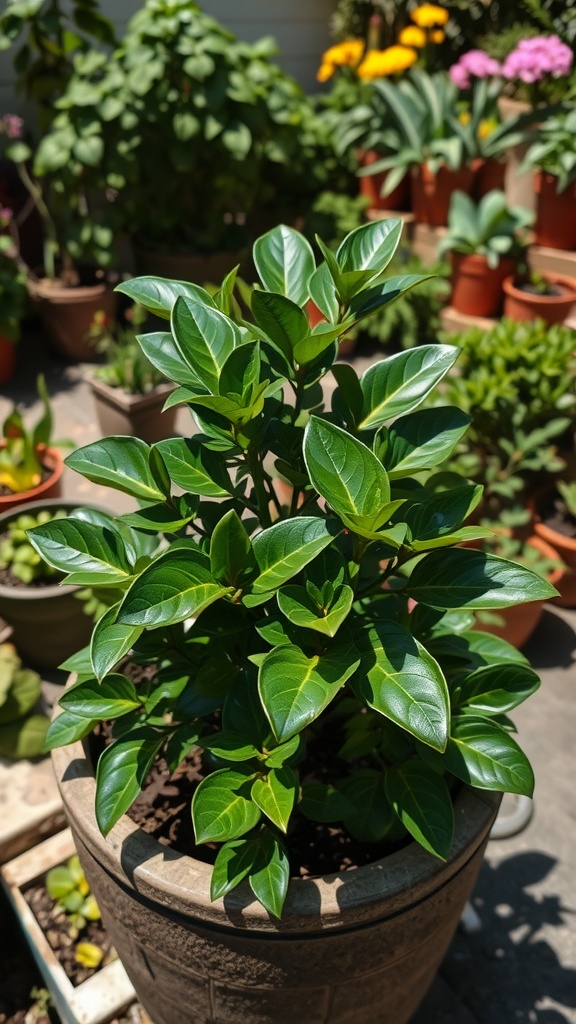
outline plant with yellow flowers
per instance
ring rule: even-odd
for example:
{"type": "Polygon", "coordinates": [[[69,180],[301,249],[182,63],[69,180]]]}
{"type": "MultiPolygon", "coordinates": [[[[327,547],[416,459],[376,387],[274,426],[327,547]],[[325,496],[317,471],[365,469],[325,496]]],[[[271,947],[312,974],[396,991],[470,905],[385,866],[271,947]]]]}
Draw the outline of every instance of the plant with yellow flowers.
{"type": "Polygon", "coordinates": [[[365,51],[365,44],[363,40],[357,39],[349,39],[331,47],[323,53],[320,67],[317,73],[317,80],[323,83],[330,79],[334,74],[337,68],[341,69],[347,68],[353,71],[358,68],[365,51]]]}

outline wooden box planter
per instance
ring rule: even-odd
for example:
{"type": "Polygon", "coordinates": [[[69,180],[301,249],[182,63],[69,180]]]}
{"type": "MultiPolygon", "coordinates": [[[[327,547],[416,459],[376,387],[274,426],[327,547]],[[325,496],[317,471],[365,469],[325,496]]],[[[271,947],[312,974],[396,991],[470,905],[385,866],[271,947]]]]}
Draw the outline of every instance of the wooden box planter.
{"type": "Polygon", "coordinates": [[[103,437],[118,435],[133,435],[149,443],[153,443],[174,436],[174,427],[177,410],[175,407],[163,413],[162,409],[168,395],[173,388],[170,384],[161,384],[145,395],[132,395],[92,377],[89,382],[93,394],[97,416],[103,437]]]}
{"type": "Polygon", "coordinates": [[[119,959],[104,966],[90,978],[75,987],[70,981],[45,936],[23,894],[27,887],[41,879],[50,868],[60,865],[76,852],[70,830],[67,829],[46,840],[38,846],[11,861],[2,868],[0,875],[1,884],[21,924],[35,961],[50,992],[55,1006],[63,1024],[104,1024],[135,999],[134,989],[119,959]]]}

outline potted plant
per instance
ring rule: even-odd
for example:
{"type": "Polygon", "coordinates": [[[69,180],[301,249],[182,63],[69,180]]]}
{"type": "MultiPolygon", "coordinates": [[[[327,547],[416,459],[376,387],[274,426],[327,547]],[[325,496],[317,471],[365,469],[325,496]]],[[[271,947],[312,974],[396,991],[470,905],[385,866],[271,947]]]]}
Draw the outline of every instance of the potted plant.
{"type": "Polygon", "coordinates": [[[576,607],[576,488],[574,482],[560,479],[554,484],[545,485],[531,497],[531,508],[534,518],[535,533],[541,541],[550,545],[563,565],[563,572],[556,585],[560,596],[554,599],[556,603],[564,607],[576,607]]]}
{"type": "MultiPolygon", "coordinates": [[[[164,375],[150,361],[138,343],[137,336],[147,318],[144,309],[136,304],[124,312],[125,324],[107,324],[102,316],[98,316],[93,326],[92,334],[96,350],[106,358],[105,364],[96,368],[89,378],[99,424],[102,434],[130,434],[151,443],[173,435],[176,407],[162,414],[162,408],[171,388],[164,375]]],[[[162,333],[155,335],[156,344],[162,344],[162,333]]]]}
{"type": "Polygon", "coordinates": [[[537,137],[528,150],[524,164],[536,169],[536,190],[537,196],[535,238],[536,244],[570,251],[576,249],[576,153],[574,147],[574,134],[576,130],[576,107],[548,118],[539,125],[537,137]]]}
{"type": "Polygon", "coordinates": [[[60,482],[64,467],[63,459],[58,447],[69,443],[63,441],[57,442],[52,439],[52,416],[49,396],[43,375],[39,375],[37,382],[38,393],[43,407],[41,417],[31,429],[27,429],[20,411],[15,406],[3,423],[3,434],[0,440],[0,512],[5,512],[17,505],[37,499],[53,497],[60,494],[60,482]]]}
{"type": "Polygon", "coordinates": [[[529,210],[509,207],[504,192],[495,190],[482,197],[477,206],[467,193],[456,191],[451,197],[447,234],[439,241],[439,254],[450,252],[452,261],[452,288],[451,305],[456,311],[469,316],[488,317],[497,315],[502,305],[502,281],[513,273],[521,246],[520,233],[532,223],[533,216],[529,210]]]}
{"type": "Polygon", "coordinates": [[[41,680],[37,673],[23,667],[15,647],[12,643],[2,643],[0,647],[0,756],[12,760],[37,758],[43,751],[44,742],[49,723],[48,716],[37,709],[41,695],[41,680]]]}
{"type": "Polygon", "coordinates": [[[316,268],[313,251],[300,234],[283,226],[257,240],[252,254],[262,287],[252,292],[251,319],[234,319],[229,280],[215,301],[178,283],[130,281],[130,296],[171,318],[172,338],[153,350],[155,361],[178,386],[168,402],[190,404],[202,434],[148,445],[134,438],[107,438],[74,453],[67,462],[84,475],[144,499],[141,511],[115,519],[107,538],[95,524],[76,537],[65,522],[29,531],[33,545],[53,565],[85,585],[122,574],[123,597],[96,625],[90,648],[74,662],[80,676],[63,697],[48,739],[85,870],[117,950],[155,1024],[173,1022],[185,1000],[206,1018],[249,1014],[279,1021],[292,1019],[296,998],[304,1021],[315,1019],[331,993],[339,1014],[406,1024],[438,966],[478,867],[481,850],[502,790],[530,793],[532,771],[500,716],[539,684],[530,668],[514,669],[515,649],[467,631],[471,611],[553,596],[555,590],[531,571],[495,557],[453,545],[485,533],[463,525],[481,490],[460,480],[456,488],[438,492],[427,486],[428,468],[450,452],[469,422],[458,409],[415,411],[459,355],[453,346],[422,346],[374,365],[359,379],[352,367],[335,364],[338,336],[418,281],[382,277],[401,237],[401,221],[383,221],[361,227],[346,237],[335,254],[318,241],[326,259],[316,268]],[[184,840],[187,856],[169,851],[125,816],[160,749],[173,769],[193,750],[204,766],[193,799],[194,839],[184,840]],[[324,844],[332,822],[355,842],[390,842],[371,850],[391,857],[342,872],[341,842],[335,861],[324,844]],[[138,560],[119,532],[123,526],[154,532],[161,522],[167,542],[158,555],[138,560]],[[94,749],[76,744],[102,719],[114,719],[113,740],[99,760],[95,818],[94,749]],[[295,486],[291,509],[279,502],[269,472],[280,469],[295,486]],[[331,366],[339,384],[326,414],[318,385],[331,366]],[[310,330],[304,307],[311,295],[327,321],[310,330]],[[136,669],[137,686],[117,663],[131,650],[136,669]],[[448,657],[456,610],[464,631],[448,657]],[[90,570],[96,550],[101,568],[90,570]]]}
{"type": "Polygon", "coordinates": [[[7,208],[0,208],[0,271],[0,384],[5,383],[12,378],[15,368],[15,352],[20,333],[20,322],[23,315],[26,298],[26,277],[16,257],[17,253],[11,236],[5,233],[10,226],[13,212],[7,208]]]}
{"type": "Polygon", "coordinates": [[[576,278],[558,274],[529,272],[524,264],[524,270],[519,268],[516,275],[511,275],[503,280],[502,285],[505,294],[503,311],[505,316],[517,321],[531,321],[539,318],[549,325],[562,324],[570,317],[576,304],[576,278]]]}

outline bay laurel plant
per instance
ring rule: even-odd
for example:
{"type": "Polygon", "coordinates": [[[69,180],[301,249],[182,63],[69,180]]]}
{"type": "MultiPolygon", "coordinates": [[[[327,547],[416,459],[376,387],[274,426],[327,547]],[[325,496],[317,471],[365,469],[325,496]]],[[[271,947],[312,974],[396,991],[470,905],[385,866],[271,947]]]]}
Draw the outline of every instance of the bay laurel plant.
{"type": "Polygon", "coordinates": [[[530,765],[514,739],[508,712],[536,689],[539,681],[521,654],[502,640],[473,630],[474,612],[554,596],[554,589],[533,572],[500,557],[457,545],[487,533],[464,523],[481,498],[481,486],[434,472],[466,432],[469,418],[456,407],[417,408],[456,362],[458,349],[449,345],[423,345],[372,365],[360,378],[352,366],[337,362],[339,337],[418,284],[421,276],[384,277],[401,236],[401,221],[387,220],[351,231],[335,253],[318,240],[323,259],[317,267],[312,249],[300,233],[281,225],[256,241],[253,254],[259,282],[248,294],[250,310],[236,302],[233,271],[213,297],[194,284],[147,277],[121,284],[119,289],[165,320],[167,329],[138,339],[149,360],[176,385],[166,405],[185,404],[195,420],[194,433],[150,445],[130,436],[107,438],[71,453],[66,463],[87,478],[138,498],[140,510],[114,518],[92,511],[37,527],[29,534],[38,551],[72,583],[113,589],[117,598],[96,624],[90,646],[72,661],[79,679],[65,691],[47,740],[52,748],[86,737],[100,720],[112,719],[112,741],[98,759],[96,816],[106,835],[142,789],[154,758],[161,753],[172,772],[189,753],[202,754],[203,778],[195,791],[191,811],[197,844],[218,843],[210,893],[216,900],[247,878],[254,894],[271,914],[280,916],[290,880],[291,838],[301,819],[340,825],[358,841],[416,840],[434,857],[448,858],[453,834],[453,793],[462,782],[483,789],[530,794],[534,783],[530,765]],[[156,666],[153,678],[135,685],[123,670],[127,654],[132,662],[156,666]],[[306,314],[311,300],[326,318],[312,329],[306,314]],[[282,498],[277,479],[292,484],[291,498],[282,498]]]}

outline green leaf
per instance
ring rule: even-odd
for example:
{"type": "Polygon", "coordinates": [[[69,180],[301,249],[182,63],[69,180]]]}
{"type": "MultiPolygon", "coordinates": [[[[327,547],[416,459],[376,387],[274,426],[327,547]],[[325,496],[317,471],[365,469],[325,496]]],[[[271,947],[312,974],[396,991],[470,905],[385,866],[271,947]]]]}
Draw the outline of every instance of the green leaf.
{"type": "Polygon", "coordinates": [[[246,343],[233,350],[226,360],[222,368],[219,379],[219,395],[226,397],[238,397],[242,405],[250,404],[253,396],[257,393],[260,387],[261,359],[261,352],[260,341],[246,343]]]}
{"type": "Polygon", "coordinates": [[[189,524],[195,517],[198,510],[198,501],[197,496],[183,495],[178,498],[173,498],[171,504],[176,506],[176,510],[166,504],[147,505],[132,513],[126,513],[119,517],[119,521],[138,530],[155,533],[174,534],[189,524]]]}
{"type": "Polygon", "coordinates": [[[233,732],[224,731],[211,736],[202,736],[200,742],[203,748],[210,751],[218,757],[233,762],[240,762],[250,760],[259,756],[259,750],[252,744],[245,741],[242,736],[233,732]]]}
{"type": "Polygon", "coordinates": [[[354,838],[360,841],[379,842],[391,828],[395,819],[394,812],[386,796],[385,783],[385,772],[372,769],[360,769],[343,781],[340,786],[341,791],[353,807],[353,812],[345,816],[345,825],[354,838]]]}
{"type": "Polygon", "coordinates": [[[258,837],[243,838],[225,843],[218,852],[211,877],[210,894],[212,901],[225,896],[243,880],[253,868],[257,860],[260,849],[260,843],[258,837]]]}
{"type": "Polygon", "coordinates": [[[455,548],[448,550],[440,550],[429,553],[417,563],[407,584],[406,593],[416,601],[438,608],[498,609],[535,600],[546,600],[558,594],[554,587],[533,571],[501,557],[479,551],[455,548]]]}
{"type": "Polygon", "coordinates": [[[492,721],[465,717],[454,719],[452,734],[443,761],[446,769],[463,781],[477,788],[532,796],[534,785],[533,772],[526,756],[511,736],[492,721]]]}
{"type": "Polygon", "coordinates": [[[0,726],[0,755],[11,760],[29,759],[37,757],[44,752],[45,739],[49,724],[49,719],[43,714],[29,716],[23,719],[0,726]]]}
{"type": "Polygon", "coordinates": [[[449,732],[450,714],[448,688],[440,667],[424,647],[395,622],[378,622],[359,631],[356,642],[361,658],[360,668],[353,682],[353,689],[360,699],[424,743],[440,751],[445,750],[449,732]]]}
{"type": "Polygon", "coordinates": [[[321,822],[328,822],[340,821],[353,815],[354,811],[354,806],[346,796],[333,786],[317,782],[309,782],[302,786],[302,798],[298,806],[299,811],[312,821],[321,822]]]}
{"type": "Polygon", "coordinates": [[[277,769],[272,768],[264,777],[260,777],[255,780],[252,787],[251,796],[253,801],[276,827],[286,833],[298,790],[298,779],[294,770],[286,765],[277,769]]]}
{"type": "Polygon", "coordinates": [[[284,296],[269,292],[264,292],[255,290],[252,295],[252,312],[258,325],[278,347],[286,357],[292,364],[294,348],[310,333],[307,316],[299,306],[284,296]]]}
{"type": "Polygon", "coordinates": [[[373,270],[378,274],[383,273],[392,259],[401,239],[403,227],[403,221],[399,219],[386,219],[363,225],[349,233],[340,245],[336,253],[336,257],[341,271],[345,273],[363,270],[373,270]]]}
{"type": "Polygon", "coordinates": [[[150,468],[150,446],[139,438],[127,437],[109,437],[78,449],[70,454],[65,460],[66,465],[94,483],[110,486],[134,497],[152,503],[165,500],[166,495],[159,487],[150,468]]]}
{"type": "Polygon", "coordinates": [[[140,708],[142,703],[132,682],[121,674],[110,674],[101,683],[94,679],[80,682],[65,692],[60,699],[60,706],[67,712],[92,720],[104,720],[108,718],[118,718],[140,708]]]}
{"type": "Polygon", "coordinates": [[[106,611],[96,624],[91,638],[90,651],[91,663],[94,674],[98,680],[102,680],[131,649],[134,643],[142,633],[142,626],[128,626],[116,622],[116,617],[121,603],[117,603],[106,611]]]}
{"type": "Polygon", "coordinates": [[[273,749],[266,758],[266,766],[269,768],[280,768],[299,751],[301,744],[301,737],[298,735],[273,749]]]}
{"type": "Polygon", "coordinates": [[[33,546],[48,563],[62,572],[67,573],[66,583],[86,585],[127,583],[131,578],[131,569],[126,558],[121,538],[115,531],[78,519],[69,517],[52,521],[36,527],[27,533],[33,546]]]}
{"type": "Polygon", "coordinates": [[[327,263],[322,262],[310,279],[310,292],[311,300],[330,324],[336,323],[339,315],[339,303],[335,285],[327,263]]]}
{"type": "Polygon", "coordinates": [[[353,590],[346,583],[336,588],[333,599],[322,609],[312,598],[304,586],[288,585],[278,592],[277,598],[279,607],[288,620],[295,625],[313,630],[324,635],[333,637],[350,612],[354,598],[353,590]]]}
{"type": "Polygon", "coordinates": [[[236,587],[241,585],[241,580],[256,569],[256,561],[253,554],[249,537],[243,524],[235,510],[231,508],[218,522],[212,534],[210,545],[210,567],[213,577],[223,584],[236,587]]]}
{"type": "Polygon", "coordinates": [[[196,843],[219,842],[238,838],[257,825],[261,815],[260,809],[252,802],[250,795],[254,774],[236,769],[225,768],[214,772],[202,780],[195,792],[192,803],[192,814],[196,843]]]}
{"type": "Polygon", "coordinates": [[[456,408],[448,407],[421,410],[398,418],[390,427],[387,446],[383,461],[385,467],[391,480],[401,478],[419,470],[433,468],[450,456],[460,438],[465,434],[471,421],[467,415],[456,408]]]}
{"type": "Polygon", "coordinates": [[[538,689],[540,685],[540,679],[532,669],[524,664],[491,665],[478,669],[458,682],[457,707],[475,710],[480,714],[499,714],[512,710],[538,689]]]}
{"type": "Polygon", "coordinates": [[[429,394],[456,361],[460,350],[450,345],[424,345],[396,354],[370,367],[363,375],[360,382],[364,398],[364,405],[359,429],[374,429],[389,420],[411,411],[429,394]]]}
{"type": "Polygon", "coordinates": [[[454,829],[454,813],[452,801],[446,781],[441,775],[425,766],[421,761],[415,759],[404,762],[401,766],[389,768],[386,774],[386,794],[397,815],[406,829],[426,850],[443,860],[447,860],[451,848],[454,829]]]}
{"type": "Polygon", "coordinates": [[[270,831],[264,830],[259,837],[260,849],[256,869],[250,872],[249,883],[254,894],[267,911],[276,917],[280,919],[287,892],[290,876],[289,862],[286,850],[280,839],[270,831]]]}
{"type": "Polygon", "coordinates": [[[252,543],[253,551],[260,574],[253,583],[252,588],[255,594],[263,593],[275,590],[297,573],[330,544],[340,531],[336,522],[316,517],[307,517],[303,516],[282,521],[256,535],[252,543]]]}
{"type": "Polygon", "coordinates": [[[123,598],[118,615],[118,622],[138,626],[166,626],[200,614],[203,609],[229,592],[231,588],[225,588],[215,580],[208,568],[208,558],[191,542],[187,547],[171,547],[146,568],[134,581],[123,598]]]}
{"type": "Polygon", "coordinates": [[[326,499],[339,515],[375,516],[390,499],[390,490],[387,474],[378,459],[368,447],[341,428],[312,415],[305,431],[303,450],[306,464],[311,481],[316,490],[326,499]]]}
{"type": "Polygon", "coordinates": [[[139,794],[144,785],[154,758],[164,742],[164,736],[149,727],[140,727],[131,730],[128,734],[116,740],[102,752],[98,761],[96,777],[96,799],[95,808],[98,825],[103,835],[107,834],[128,809],[139,794]]]}
{"type": "Polygon", "coordinates": [[[6,724],[24,717],[33,709],[41,694],[41,682],[40,677],[36,672],[26,669],[20,669],[13,674],[11,687],[7,692],[5,700],[0,709],[0,724],[6,724]]]}
{"type": "Polygon", "coordinates": [[[253,258],[260,280],[268,292],[277,292],[287,297],[300,306],[306,302],[309,296],[309,281],[315,269],[315,262],[313,250],[305,238],[297,231],[284,225],[279,225],[256,240],[253,249],[253,258]]]}
{"type": "Polygon", "coordinates": [[[158,277],[143,276],[123,282],[116,286],[115,290],[124,294],[153,314],[162,318],[169,320],[176,301],[180,296],[200,301],[211,307],[215,307],[214,301],[207,291],[198,285],[182,281],[170,280],[158,277]]]}
{"type": "Polygon", "coordinates": [[[233,493],[233,487],[224,460],[216,453],[210,450],[197,439],[193,438],[173,438],[158,442],[154,447],[160,453],[174,484],[193,494],[214,498],[227,497],[233,493]]]}
{"type": "Polygon", "coordinates": [[[45,752],[70,744],[82,739],[92,732],[97,723],[96,719],[88,720],[83,716],[74,714],[69,711],[62,711],[50,724],[45,739],[44,748],[45,752]]]}
{"type": "Polygon", "coordinates": [[[297,647],[284,645],[274,649],[266,655],[261,665],[259,675],[259,691],[261,700],[277,740],[283,742],[302,730],[319,716],[358,667],[360,659],[356,650],[351,642],[333,644],[322,654],[310,656],[297,647]]]}
{"type": "Polygon", "coordinates": [[[430,493],[420,501],[411,505],[405,517],[412,535],[412,547],[418,551],[433,546],[431,542],[438,539],[447,544],[454,532],[476,507],[482,498],[483,488],[478,484],[463,484],[438,493],[430,493]]]}
{"type": "Polygon", "coordinates": [[[356,325],[366,318],[390,305],[423,282],[430,280],[431,275],[415,275],[407,274],[389,278],[384,281],[380,281],[370,286],[354,296],[349,304],[348,315],[352,324],[356,325]]]}
{"type": "Polygon", "coordinates": [[[186,362],[192,366],[205,387],[211,394],[217,394],[220,373],[224,364],[231,353],[242,342],[242,335],[239,328],[231,320],[218,310],[200,300],[179,297],[176,301],[172,314],[171,323],[174,338],[186,362]]]}
{"type": "Polygon", "coordinates": [[[137,336],[137,340],[144,355],[167,379],[181,385],[189,385],[195,389],[202,388],[200,379],[193,369],[183,357],[171,334],[167,332],[155,332],[137,336]]]}

